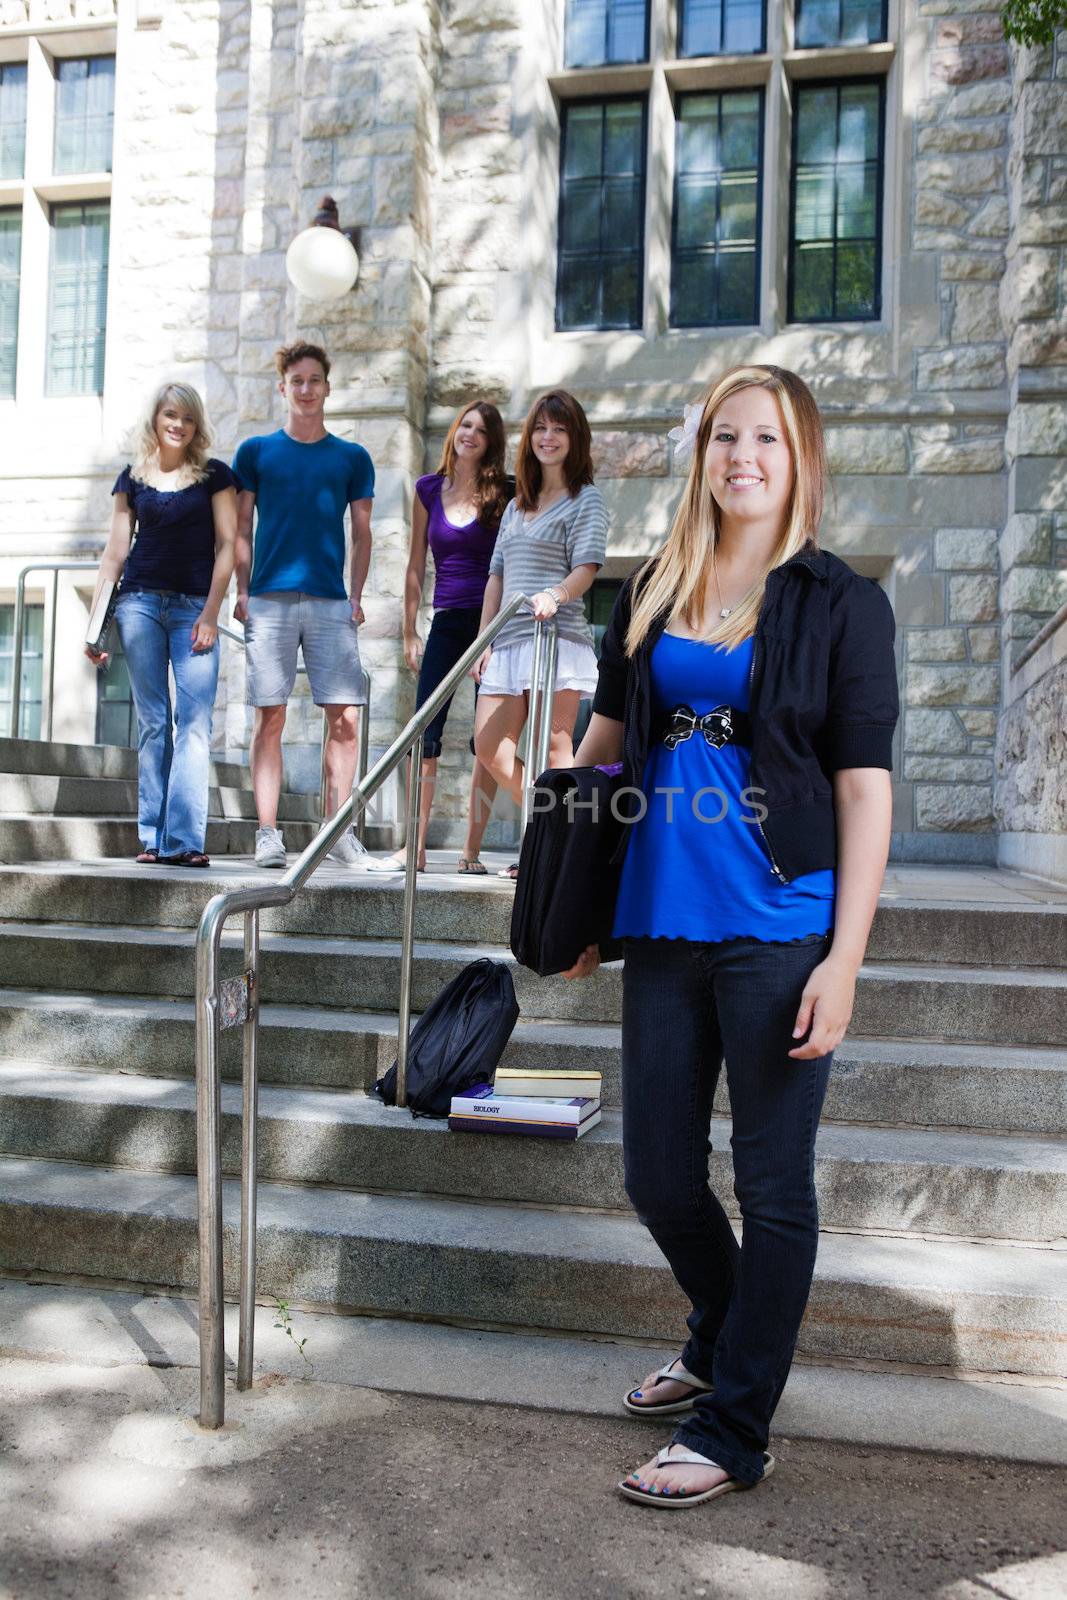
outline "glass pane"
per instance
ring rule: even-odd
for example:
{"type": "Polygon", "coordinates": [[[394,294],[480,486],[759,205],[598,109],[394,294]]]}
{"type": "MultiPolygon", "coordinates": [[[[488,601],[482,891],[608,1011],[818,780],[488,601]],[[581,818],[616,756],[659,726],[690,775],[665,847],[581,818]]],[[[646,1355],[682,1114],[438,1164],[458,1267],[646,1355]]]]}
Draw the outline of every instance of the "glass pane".
{"type": "Polygon", "coordinates": [[[683,99],[680,104],[677,128],[677,168],[682,173],[708,172],[716,170],[719,164],[718,145],[718,96],[696,96],[683,99]]]}
{"type": "Polygon", "coordinates": [[[798,48],[811,48],[837,44],[840,37],[840,15],[839,0],[799,0],[796,22],[796,44],[798,48]]]}
{"type": "Polygon", "coordinates": [[[600,243],[600,219],[601,187],[600,182],[582,180],[566,185],[562,215],[561,242],[562,248],[567,251],[598,251],[600,243]]]}
{"type": "Polygon", "coordinates": [[[836,301],[835,314],[843,318],[854,317],[870,318],[876,315],[875,286],[875,246],[873,242],[858,243],[852,242],[838,244],[836,263],[836,301]]]}
{"type": "Polygon", "coordinates": [[[0,395],[13,396],[15,392],[18,323],[21,238],[21,213],[16,210],[0,211],[0,395]]]}
{"type": "Polygon", "coordinates": [[[756,242],[756,219],[757,187],[755,181],[724,178],[720,195],[720,241],[756,242]]]}
{"type": "Polygon", "coordinates": [[[565,149],[563,174],[565,178],[594,176],[600,173],[603,112],[602,106],[576,106],[568,109],[566,117],[565,149]]]}
{"type": "Polygon", "coordinates": [[[53,240],[50,297],[47,393],[55,395],[102,393],[108,268],[108,205],[95,203],[53,207],[53,240]]]}
{"type": "Polygon", "coordinates": [[[129,707],[120,701],[112,702],[102,700],[98,703],[97,726],[97,743],[118,746],[129,746],[135,742],[130,735],[130,714],[129,707]]]}
{"type": "Polygon", "coordinates": [[[718,180],[679,178],[676,197],[676,248],[683,249],[715,242],[716,236],[718,180]]]}
{"type": "Polygon", "coordinates": [[[564,59],[567,67],[575,67],[645,60],[647,0],[567,0],[564,59]]]}
{"type": "Polygon", "coordinates": [[[675,262],[672,321],[675,326],[707,326],[715,323],[715,253],[707,252],[683,257],[675,262]]]}
{"type": "Polygon", "coordinates": [[[725,168],[754,170],[757,166],[759,146],[760,96],[753,94],[727,94],[722,97],[722,163],[725,168]]]}
{"type": "Polygon", "coordinates": [[[111,171],[115,63],[113,56],[92,58],[61,60],[56,63],[54,166],[55,173],[111,171]]]}
{"type": "Polygon", "coordinates": [[[796,192],[794,238],[799,241],[832,239],[834,218],[834,179],[833,168],[810,172],[798,172],[796,178],[796,192]]]}
{"type": "Polygon", "coordinates": [[[612,180],[604,184],[604,243],[606,247],[639,248],[641,238],[640,197],[640,180],[632,179],[612,180]]]}
{"type": "Polygon", "coordinates": [[[722,15],[720,0],[682,0],[682,31],[681,54],[685,56],[711,55],[721,53],[722,15]]]}
{"type": "Polygon", "coordinates": [[[0,178],[21,178],[24,172],[27,78],[27,66],[23,63],[0,64],[0,178]]]}
{"type": "Polygon", "coordinates": [[[561,329],[596,326],[598,321],[599,258],[562,258],[560,265],[558,324],[561,329]]]}
{"type": "Polygon", "coordinates": [[[721,323],[736,322],[756,322],[756,251],[725,250],[718,254],[718,319],[721,323]]]}
{"type": "Polygon", "coordinates": [[[726,15],[722,53],[731,54],[755,53],[761,49],[763,29],[763,0],[726,0],[726,15]]]}
{"type": "Polygon", "coordinates": [[[873,238],[876,232],[876,171],[873,164],[861,165],[839,165],[837,173],[837,224],[836,233],[838,238],[873,238]]]}
{"type": "Polygon", "coordinates": [[[833,244],[801,245],[794,246],[793,267],[793,315],[796,320],[815,320],[833,316],[833,244]]]}
{"type": "Polygon", "coordinates": [[[797,95],[797,161],[800,166],[818,162],[834,161],[837,150],[837,89],[833,87],[823,88],[802,88],[797,95]]]}
{"type": "Polygon", "coordinates": [[[612,175],[637,174],[643,170],[642,132],[643,128],[643,112],[641,104],[636,102],[607,104],[605,111],[606,122],[603,173],[612,175]]]}
{"type": "Polygon", "coordinates": [[[632,328],[640,325],[639,291],[639,258],[634,255],[621,258],[607,258],[604,263],[603,293],[600,325],[605,327],[632,328]]]}
{"type": "Polygon", "coordinates": [[[877,159],[880,92],[875,84],[843,85],[840,91],[840,119],[837,142],[838,156],[841,160],[877,159]]]}

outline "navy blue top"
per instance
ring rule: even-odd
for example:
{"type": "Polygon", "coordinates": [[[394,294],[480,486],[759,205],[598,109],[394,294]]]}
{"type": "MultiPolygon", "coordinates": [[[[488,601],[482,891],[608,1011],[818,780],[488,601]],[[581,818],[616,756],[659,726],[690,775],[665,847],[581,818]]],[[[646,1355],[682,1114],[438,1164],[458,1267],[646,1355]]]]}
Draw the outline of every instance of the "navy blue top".
{"type": "MultiPolygon", "coordinates": [[[[713,749],[699,731],[670,751],[661,741],[651,745],[642,786],[649,805],[643,819],[633,824],[619,890],[614,927],[614,937],[661,937],[716,942],[739,938],[786,941],[830,931],[833,917],[835,876],[832,870],[813,871],[783,885],[775,875],[759,828],[758,793],[748,792],[750,749],[733,743],[713,749]]],[[[683,703],[701,715],[724,703],[748,712],[753,645],[751,638],[732,650],[663,633],[650,658],[654,715],[658,718],[683,703]]]]}
{"type": "Polygon", "coordinates": [[[210,588],[215,556],[215,532],[211,498],[220,491],[236,487],[236,480],[228,465],[214,458],[207,463],[207,476],[199,482],[177,490],[159,490],[136,479],[129,464],[122,470],[113,487],[112,494],[125,493],[136,520],[136,538],[125,564],[122,592],[161,590],[206,597],[210,588]]]}
{"type": "Polygon", "coordinates": [[[233,464],[240,489],[256,495],[256,524],[249,594],[296,591],[320,598],[344,599],[345,513],[352,501],[373,498],[375,476],[370,454],[360,445],[329,433],[313,443],[294,440],[283,428],[270,435],[249,438],[238,447],[233,464]]]}

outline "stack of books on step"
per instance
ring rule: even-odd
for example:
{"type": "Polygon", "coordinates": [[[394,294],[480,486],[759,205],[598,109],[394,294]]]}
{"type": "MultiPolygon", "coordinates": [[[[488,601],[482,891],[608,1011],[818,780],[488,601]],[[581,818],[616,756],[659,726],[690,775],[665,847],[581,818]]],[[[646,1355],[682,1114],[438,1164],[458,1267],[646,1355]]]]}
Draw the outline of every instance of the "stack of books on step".
{"type": "Polygon", "coordinates": [[[579,1139],[601,1120],[601,1076],[598,1072],[572,1071],[534,1071],[499,1068],[493,1085],[477,1085],[452,1098],[448,1126],[455,1131],[506,1133],[569,1140],[579,1139]]]}

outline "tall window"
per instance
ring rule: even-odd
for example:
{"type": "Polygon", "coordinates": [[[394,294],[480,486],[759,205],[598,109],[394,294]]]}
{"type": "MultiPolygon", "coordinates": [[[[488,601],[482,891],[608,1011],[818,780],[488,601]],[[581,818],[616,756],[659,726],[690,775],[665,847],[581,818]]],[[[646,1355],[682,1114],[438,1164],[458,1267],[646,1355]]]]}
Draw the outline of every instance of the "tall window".
{"type": "Polygon", "coordinates": [[[569,103],[563,113],[556,324],[559,329],[640,327],[643,267],[645,104],[643,98],[569,103]]]}
{"type": "Polygon", "coordinates": [[[109,206],[104,202],[56,205],[52,209],[52,255],[50,281],[47,390],[50,395],[65,396],[102,393],[103,381],[109,238],[109,206]]]}
{"type": "Polygon", "coordinates": [[[20,209],[13,208],[0,210],[0,396],[13,396],[15,392],[22,222],[20,209]]]}
{"type": "Polygon", "coordinates": [[[137,742],[137,724],[127,661],[122,650],[117,627],[112,632],[107,668],[97,674],[97,702],[95,743],[135,748],[137,742]]]}
{"type": "Polygon", "coordinates": [[[880,250],[883,149],[883,82],[852,80],[838,83],[807,83],[797,86],[794,104],[794,159],[790,257],[790,318],[795,321],[866,320],[880,315],[880,250]]]}
{"type": "Polygon", "coordinates": [[[565,63],[567,67],[593,66],[611,63],[629,63],[646,60],[648,52],[648,0],[567,0],[565,32],[565,63]]]}
{"type": "Polygon", "coordinates": [[[886,39],[886,0],[797,0],[797,10],[795,39],[798,48],[805,48],[872,43],[886,39]]]}
{"type": "Polygon", "coordinates": [[[99,56],[87,58],[59,60],[56,64],[54,170],[56,174],[111,171],[112,157],[115,57],[99,56]]]}
{"type": "Polygon", "coordinates": [[[0,178],[21,178],[24,173],[27,90],[27,67],[25,63],[0,63],[0,178]]]}
{"type": "Polygon", "coordinates": [[[765,49],[764,0],[680,0],[680,54],[684,57],[755,53],[765,49]]]}
{"type": "MultiPolygon", "coordinates": [[[[22,738],[38,739],[41,733],[43,665],[43,605],[28,605],[25,610],[20,695],[19,733],[22,738]]],[[[14,604],[2,604],[0,608],[0,736],[8,736],[10,727],[14,642],[14,604]]]]}
{"type": "Polygon", "coordinates": [[[680,96],[677,115],[671,306],[671,324],[683,327],[757,322],[760,209],[760,160],[763,95],[760,90],[680,96]]]}

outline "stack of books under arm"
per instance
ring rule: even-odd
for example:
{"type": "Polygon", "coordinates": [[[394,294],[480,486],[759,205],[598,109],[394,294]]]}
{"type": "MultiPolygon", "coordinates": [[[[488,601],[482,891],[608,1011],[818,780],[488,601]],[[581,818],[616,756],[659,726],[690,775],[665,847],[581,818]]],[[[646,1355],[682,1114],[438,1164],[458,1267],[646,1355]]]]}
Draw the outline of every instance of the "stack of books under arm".
{"type": "Polygon", "coordinates": [[[503,1133],[568,1140],[578,1140],[601,1120],[601,1076],[599,1072],[562,1069],[541,1071],[498,1068],[494,1084],[475,1085],[452,1098],[448,1123],[452,1131],[503,1133]]]}

